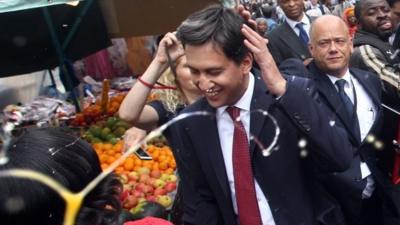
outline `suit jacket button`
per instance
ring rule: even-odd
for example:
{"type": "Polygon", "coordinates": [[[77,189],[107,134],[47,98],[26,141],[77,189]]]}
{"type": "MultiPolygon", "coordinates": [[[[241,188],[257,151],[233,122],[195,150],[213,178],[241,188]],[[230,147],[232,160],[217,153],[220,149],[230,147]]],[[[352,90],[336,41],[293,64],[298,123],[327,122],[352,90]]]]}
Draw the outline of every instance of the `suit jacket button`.
{"type": "Polygon", "coordinates": [[[311,127],[307,124],[303,124],[303,129],[304,127],[305,131],[309,132],[311,129],[311,127]]]}

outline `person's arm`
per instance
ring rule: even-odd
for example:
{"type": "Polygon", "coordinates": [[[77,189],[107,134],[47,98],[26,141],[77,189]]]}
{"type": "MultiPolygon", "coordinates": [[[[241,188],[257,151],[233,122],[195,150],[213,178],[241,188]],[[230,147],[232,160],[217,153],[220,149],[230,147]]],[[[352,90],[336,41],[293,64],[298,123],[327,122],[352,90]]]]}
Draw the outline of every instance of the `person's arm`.
{"type": "Polygon", "coordinates": [[[366,69],[370,71],[374,72],[379,75],[380,79],[381,79],[388,83],[392,85],[400,91],[400,73],[398,68],[395,68],[395,66],[388,62],[387,62],[385,58],[379,50],[369,45],[362,45],[358,47],[357,53],[365,66],[366,64],[366,69]]]}
{"type": "Polygon", "coordinates": [[[148,133],[144,130],[140,129],[136,127],[131,127],[130,129],[126,130],[126,131],[123,137],[125,146],[125,149],[128,149],[133,146],[137,144],[141,141],[143,140],[143,139],[147,134],[148,133]]]}
{"type": "Polygon", "coordinates": [[[168,49],[172,61],[183,55],[183,49],[179,41],[173,33],[167,33],[161,41],[155,57],[143,75],[137,80],[120,106],[119,113],[120,118],[129,122],[135,126],[147,130],[151,130],[157,126],[159,118],[157,112],[150,106],[145,105],[152,88],[158,79],[168,66],[168,61],[166,53],[167,49],[168,49]]]}
{"type": "Polygon", "coordinates": [[[262,77],[269,91],[274,95],[278,96],[282,96],[286,91],[286,81],[279,71],[273,58],[271,54],[268,50],[267,45],[268,41],[246,25],[243,25],[242,30],[243,34],[247,38],[243,41],[246,46],[253,54],[254,59],[257,63],[261,71],[262,77]]]}
{"type": "Polygon", "coordinates": [[[390,64],[382,54],[379,49],[373,47],[369,45],[363,45],[355,48],[350,61],[350,65],[356,68],[366,70],[378,75],[383,82],[383,91],[386,97],[390,99],[389,102],[396,103],[389,105],[395,109],[399,109],[400,96],[400,68],[396,68],[395,65],[390,64]]]}
{"type": "Polygon", "coordinates": [[[268,91],[272,94],[280,97],[278,101],[279,106],[288,116],[301,133],[309,140],[309,145],[307,145],[307,150],[312,150],[312,157],[316,159],[314,162],[325,171],[342,171],[349,168],[352,158],[353,147],[345,130],[337,125],[333,119],[334,113],[329,110],[327,106],[322,103],[315,86],[312,80],[293,76],[284,78],[278,69],[265,45],[267,41],[248,27],[244,26],[242,31],[246,38],[245,44],[253,54],[255,60],[260,67],[263,80],[267,87],[268,91]]]}

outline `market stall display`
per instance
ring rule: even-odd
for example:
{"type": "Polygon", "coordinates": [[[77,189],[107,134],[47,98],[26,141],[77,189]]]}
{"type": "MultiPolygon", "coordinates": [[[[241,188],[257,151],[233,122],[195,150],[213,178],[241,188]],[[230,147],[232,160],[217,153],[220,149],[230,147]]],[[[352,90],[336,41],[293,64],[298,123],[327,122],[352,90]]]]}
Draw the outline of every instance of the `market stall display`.
{"type": "MultiPolygon", "coordinates": [[[[160,137],[154,139],[141,148],[152,157],[146,160],[135,154],[129,156],[115,169],[115,173],[119,175],[120,179],[123,184],[123,191],[120,198],[124,209],[130,210],[133,213],[143,206],[140,203],[147,201],[158,203],[167,209],[171,207],[176,193],[178,178],[176,174],[176,163],[172,151],[168,145],[165,138],[160,137]]],[[[122,137],[130,125],[124,121],[118,118],[117,112],[121,103],[126,95],[126,93],[110,89],[114,82],[105,80],[102,87],[101,91],[97,93],[98,96],[96,102],[92,102],[89,96],[86,100],[87,107],[83,109],[82,113],[77,113],[70,124],[81,131],[81,137],[91,143],[99,158],[103,170],[107,169],[109,166],[122,156],[124,152],[124,143],[122,137]]],[[[150,101],[157,97],[153,93],[148,100],[150,101]]],[[[117,78],[116,82],[120,82],[117,78]]]]}

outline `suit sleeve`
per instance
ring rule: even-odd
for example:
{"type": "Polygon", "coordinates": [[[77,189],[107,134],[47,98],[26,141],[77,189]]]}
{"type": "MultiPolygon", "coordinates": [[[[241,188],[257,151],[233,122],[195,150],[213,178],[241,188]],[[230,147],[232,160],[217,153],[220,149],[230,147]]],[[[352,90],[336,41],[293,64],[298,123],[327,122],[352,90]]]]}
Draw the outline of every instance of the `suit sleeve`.
{"type": "Polygon", "coordinates": [[[185,170],[181,171],[183,177],[190,177],[190,181],[192,182],[193,191],[196,192],[196,202],[189,203],[195,205],[195,225],[217,225],[224,224],[222,218],[219,208],[205,176],[200,165],[198,158],[195,153],[193,145],[190,138],[185,129],[184,120],[176,125],[177,127],[178,137],[180,140],[180,146],[181,150],[179,155],[180,155],[181,166],[185,166],[185,170]]]}
{"type": "Polygon", "coordinates": [[[311,151],[311,156],[318,167],[327,172],[337,172],[346,170],[350,166],[353,156],[354,147],[350,141],[347,132],[341,127],[336,125],[335,120],[335,115],[321,100],[315,85],[312,80],[295,76],[289,76],[287,79],[287,91],[279,100],[279,104],[289,117],[303,134],[307,137],[308,143],[306,149],[311,151]]]}

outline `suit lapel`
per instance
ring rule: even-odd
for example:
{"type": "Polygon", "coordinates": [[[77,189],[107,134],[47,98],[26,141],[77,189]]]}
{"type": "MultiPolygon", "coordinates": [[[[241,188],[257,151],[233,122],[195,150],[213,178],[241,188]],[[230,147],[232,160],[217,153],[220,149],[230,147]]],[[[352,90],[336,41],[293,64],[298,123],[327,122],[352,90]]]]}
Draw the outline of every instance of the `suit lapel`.
{"type": "Polygon", "coordinates": [[[330,116],[331,120],[335,121],[337,116],[350,134],[351,139],[355,143],[360,144],[360,140],[354,132],[352,120],[346,111],[336,89],[328,77],[324,74],[319,71],[313,63],[309,64],[309,69],[314,80],[316,81],[317,87],[335,113],[335,115],[330,116]]]}
{"type": "Polygon", "coordinates": [[[381,106],[380,105],[380,101],[379,90],[375,90],[374,85],[370,79],[368,79],[368,76],[371,76],[371,74],[362,74],[358,72],[353,69],[350,69],[351,74],[356,78],[366,91],[373,102],[375,106],[377,106],[378,110],[381,106]]]}
{"type": "Polygon", "coordinates": [[[310,57],[308,53],[308,51],[307,47],[303,44],[299,38],[287,22],[284,22],[282,29],[283,30],[282,34],[285,34],[280,36],[281,40],[290,48],[290,51],[294,51],[299,57],[301,60],[305,60],[305,59],[310,57]]]}
{"type": "Polygon", "coordinates": [[[370,133],[376,132],[375,131],[376,127],[379,125],[380,119],[382,112],[381,108],[380,93],[381,90],[376,90],[376,88],[373,88],[377,85],[374,85],[372,80],[367,78],[369,77],[367,76],[373,76],[369,73],[365,74],[360,73],[360,72],[353,69],[350,69],[351,74],[356,78],[372,100],[373,104],[376,106],[377,110],[377,114],[375,118],[375,120],[369,132],[370,133]]]}
{"type": "MultiPolygon", "coordinates": [[[[199,148],[203,151],[208,155],[209,161],[213,167],[214,173],[217,177],[218,181],[225,196],[229,199],[231,199],[230,194],[228,178],[227,178],[225,165],[220,142],[219,137],[217,124],[216,117],[214,116],[210,119],[209,117],[201,119],[201,122],[196,124],[196,129],[202,131],[206,130],[207,132],[202,133],[197,135],[203,136],[202,140],[207,140],[199,142],[202,146],[199,148]]],[[[208,112],[215,116],[216,110],[210,106],[206,102],[204,110],[208,112]]]]}
{"type": "MultiPolygon", "coordinates": [[[[259,76],[255,76],[255,83],[253,95],[250,108],[251,112],[250,117],[250,131],[252,136],[259,137],[261,130],[264,126],[265,120],[269,119],[260,112],[254,112],[257,110],[268,110],[271,105],[276,101],[270,94],[266,94],[267,90],[263,83],[263,82],[259,76]]],[[[253,155],[256,144],[255,141],[250,141],[250,153],[252,157],[253,155]]],[[[270,131],[273,132],[273,130],[270,131]]],[[[267,143],[262,143],[265,144],[267,143]]]]}

